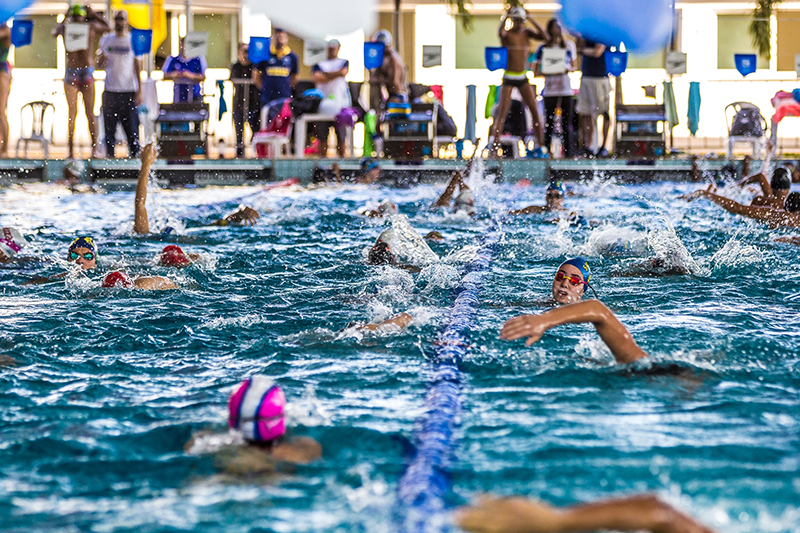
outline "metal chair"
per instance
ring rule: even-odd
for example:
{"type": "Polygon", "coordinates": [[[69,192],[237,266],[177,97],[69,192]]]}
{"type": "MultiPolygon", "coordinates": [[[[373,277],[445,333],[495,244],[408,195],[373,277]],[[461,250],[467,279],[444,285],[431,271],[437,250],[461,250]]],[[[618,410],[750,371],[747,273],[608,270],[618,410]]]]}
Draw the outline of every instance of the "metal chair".
{"type": "Polygon", "coordinates": [[[740,142],[749,143],[752,148],[752,156],[760,159],[765,145],[767,126],[767,122],[756,105],[748,102],[735,102],[728,105],[725,109],[726,125],[728,134],[727,155],[729,159],[733,157],[733,150],[735,143],[740,142]],[[753,116],[758,115],[758,122],[750,124],[749,121],[745,126],[751,126],[748,132],[746,127],[744,131],[740,131],[742,124],[735,124],[737,115],[738,117],[744,110],[746,114],[748,110],[755,110],[751,113],[753,116]]]}
{"type": "Polygon", "coordinates": [[[33,141],[42,143],[45,159],[49,158],[49,144],[53,142],[53,135],[54,121],[50,120],[51,131],[48,139],[44,134],[46,114],[49,108],[55,110],[54,104],[44,101],[34,101],[26,104],[22,107],[20,112],[21,120],[21,131],[16,148],[16,157],[19,158],[20,145],[23,141],[25,145],[24,157],[27,157],[29,142],[33,141]],[[26,137],[25,132],[24,115],[26,108],[30,109],[32,120],[31,124],[30,135],[26,137]]]}

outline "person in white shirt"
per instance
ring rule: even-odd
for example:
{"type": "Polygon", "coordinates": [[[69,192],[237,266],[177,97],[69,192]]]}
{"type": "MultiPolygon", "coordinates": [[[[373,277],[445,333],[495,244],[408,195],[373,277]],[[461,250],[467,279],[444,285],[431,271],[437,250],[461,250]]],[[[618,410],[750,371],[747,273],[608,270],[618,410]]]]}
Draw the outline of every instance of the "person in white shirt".
{"type": "MultiPolygon", "coordinates": [[[[320,105],[318,113],[334,116],[340,113],[343,108],[351,107],[351,97],[348,83],[345,78],[349,71],[349,61],[338,57],[340,46],[339,40],[333,39],[326,44],[327,59],[313,66],[312,71],[312,76],[317,88],[325,95],[320,105]]],[[[315,124],[316,134],[324,151],[322,153],[327,155],[327,150],[330,122],[320,122],[315,124]]],[[[337,139],[337,149],[339,157],[345,157],[345,127],[337,123],[335,126],[337,139]]]]}
{"type": "Polygon", "coordinates": [[[121,124],[127,138],[129,157],[137,157],[139,153],[139,122],[136,108],[141,101],[139,74],[141,70],[140,60],[134,54],[131,36],[128,30],[127,12],[121,10],[114,15],[114,33],[104,35],[99,42],[97,64],[106,70],[105,87],[102,99],[106,157],[114,159],[115,138],[117,123],[121,124]]]}

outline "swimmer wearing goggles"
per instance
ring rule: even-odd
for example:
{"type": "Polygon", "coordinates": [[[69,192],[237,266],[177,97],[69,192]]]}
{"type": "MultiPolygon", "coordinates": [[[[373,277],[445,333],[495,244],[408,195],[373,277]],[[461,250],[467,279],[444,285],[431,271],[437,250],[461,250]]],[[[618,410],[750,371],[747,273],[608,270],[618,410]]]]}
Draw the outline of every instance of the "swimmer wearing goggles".
{"type": "Polygon", "coordinates": [[[594,294],[594,289],[588,284],[591,279],[591,271],[588,262],[579,256],[566,261],[560,265],[553,281],[552,288],[552,295],[554,300],[561,305],[572,303],[580,301],[583,297],[586,287],[589,287],[594,294]]]}

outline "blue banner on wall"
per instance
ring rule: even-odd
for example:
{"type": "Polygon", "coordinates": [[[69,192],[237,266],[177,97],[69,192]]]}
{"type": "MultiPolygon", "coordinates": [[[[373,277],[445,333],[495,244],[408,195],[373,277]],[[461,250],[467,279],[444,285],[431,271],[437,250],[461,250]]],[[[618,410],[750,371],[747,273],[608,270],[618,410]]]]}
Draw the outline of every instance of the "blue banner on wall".
{"type": "Polygon", "coordinates": [[[385,51],[385,47],[384,43],[378,42],[364,42],[364,56],[365,68],[369,70],[379,68],[383,62],[385,51]]]}
{"type": "Polygon", "coordinates": [[[131,31],[132,45],[134,53],[137,56],[148,54],[151,50],[152,44],[152,30],[143,30],[132,28],[131,31]]]}
{"type": "Polygon", "coordinates": [[[11,41],[13,46],[18,47],[29,45],[32,43],[33,25],[33,20],[15,20],[11,29],[11,41]]]}
{"type": "Polygon", "coordinates": [[[504,47],[485,47],[485,60],[487,67],[490,71],[493,71],[506,68],[508,60],[508,50],[504,47]]]}
{"type": "Polygon", "coordinates": [[[269,59],[270,51],[270,37],[251,37],[248,49],[248,58],[252,64],[256,64],[269,59]]]}

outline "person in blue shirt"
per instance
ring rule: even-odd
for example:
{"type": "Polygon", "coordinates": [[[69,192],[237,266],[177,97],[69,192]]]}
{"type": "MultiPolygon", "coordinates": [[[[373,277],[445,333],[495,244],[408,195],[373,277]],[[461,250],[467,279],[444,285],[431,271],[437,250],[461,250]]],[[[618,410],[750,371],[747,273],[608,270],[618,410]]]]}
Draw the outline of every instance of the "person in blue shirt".
{"type": "Polygon", "coordinates": [[[584,155],[591,157],[608,157],[606,146],[609,131],[610,119],[609,112],[611,85],[609,80],[605,62],[605,54],[606,48],[603,44],[581,39],[582,46],[581,51],[583,55],[581,71],[582,75],[576,110],[580,117],[580,121],[584,155]],[[596,152],[591,149],[595,134],[596,123],[599,116],[603,116],[603,138],[596,152]]]}
{"type": "Polygon", "coordinates": [[[163,66],[164,79],[174,81],[174,103],[202,101],[202,93],[200,84],[205,80],[205,71],[207,67],[206,59],[202,56],[187,59],[184,55],[185,51],[185,38],[181,38],[179,42],[179,56],[169,56],[163,66]]]}
{"type": "Polygon", "coordinates": [[[283,28],[273,28],[273,33],[269,58],[265,61],[259,62],[253,72],[254,83],[261,88],[260,98],[262,107],[275,100],[291,97],[292,86],[296,85],[299,68],[299,61],[297,55],[288,47],[288,33],[283,28]]]}

